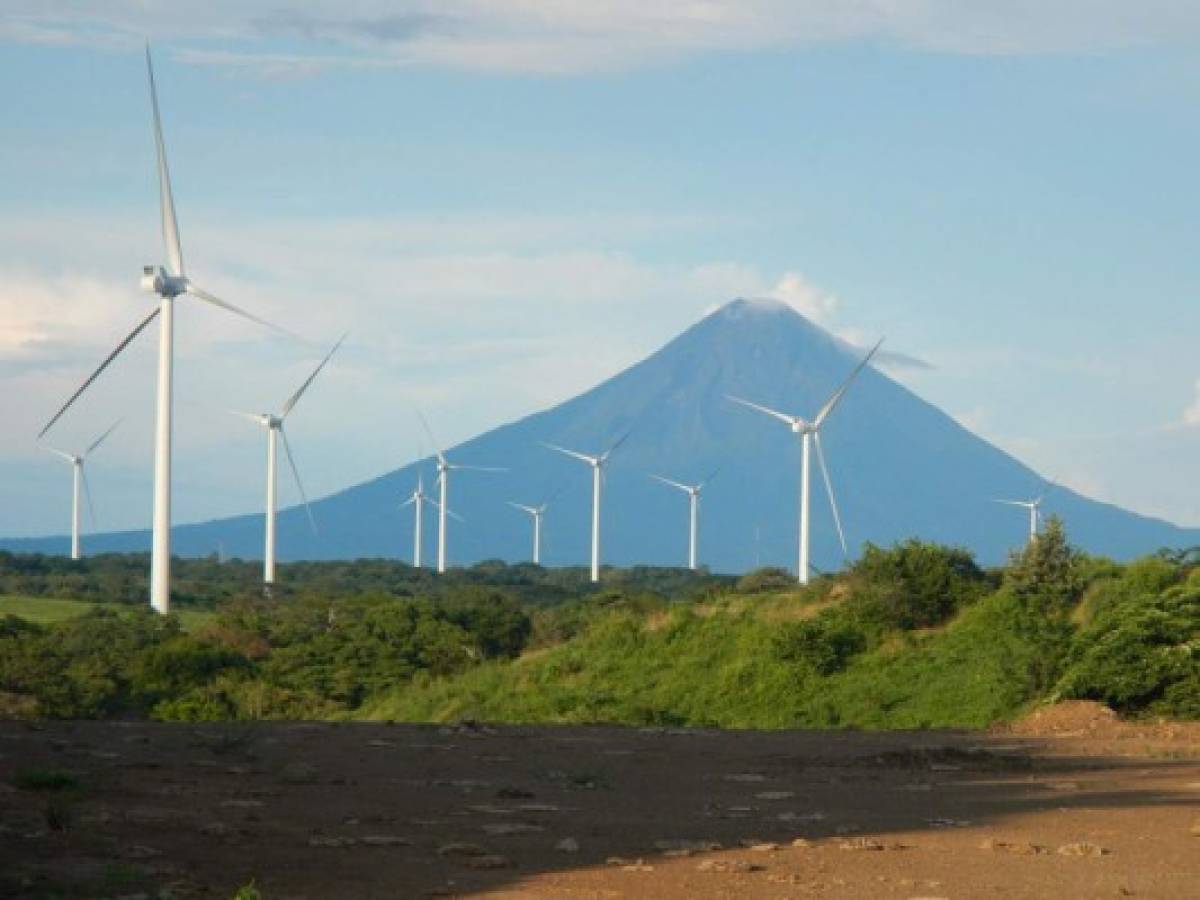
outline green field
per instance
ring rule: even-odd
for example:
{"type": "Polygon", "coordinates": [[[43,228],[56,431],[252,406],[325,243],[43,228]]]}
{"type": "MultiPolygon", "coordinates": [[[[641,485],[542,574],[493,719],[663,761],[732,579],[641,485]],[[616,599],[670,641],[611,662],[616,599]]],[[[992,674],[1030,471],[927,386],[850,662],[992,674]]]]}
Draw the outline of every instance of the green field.
{"type": "MultiPolygon", "coordinates": [[[[50,624],[79,616],[102,604],[75,600],[9,595],[0,595],[0,617],[11,615],[40,624],[50,624]]],[[[193,631],[213,621],[214,613],[204,610],[182,610],[177,613],[185,631],[193,631]]]]}

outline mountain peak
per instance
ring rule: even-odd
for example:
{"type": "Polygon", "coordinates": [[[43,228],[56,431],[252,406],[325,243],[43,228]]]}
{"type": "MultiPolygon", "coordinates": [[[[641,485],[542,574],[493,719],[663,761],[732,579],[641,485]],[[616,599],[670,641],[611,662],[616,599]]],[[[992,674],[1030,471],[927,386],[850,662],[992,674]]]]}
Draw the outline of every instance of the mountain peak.
{"type": "Polygon", "coordinates": [[[738,318],[755,315],[795,315],[804,318],[792,306],[785,302],[776,298],[764,297],[741,297],[733,299],[718,309],[716,314],[729,318],[738,318]]]}

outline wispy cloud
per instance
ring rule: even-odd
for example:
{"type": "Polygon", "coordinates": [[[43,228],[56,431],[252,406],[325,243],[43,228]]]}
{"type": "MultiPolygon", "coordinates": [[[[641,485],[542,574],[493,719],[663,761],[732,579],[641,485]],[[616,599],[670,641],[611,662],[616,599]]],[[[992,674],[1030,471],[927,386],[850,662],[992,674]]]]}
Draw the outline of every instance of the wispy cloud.
{"type": "Polygon", "coordinates": [[[1188,0],[1048,0],[878,0],[851,3],[832,0],[658,0],[655,4],[625,0],[586,4],[575,0],[313,0],[210,0],[204,3],[163,0],[9,0],[0,23],[0,39],[33,43],[129,44],[147,36],[166,40],[235,43],[237,48],[189,47],[185,60],[272,76],[312,74],[328,67],[416,65],[495,71],[570,74],[659,65],[697,54],[868,40],[943,53],[998,55],[1091,51],[1151,45],[1194,45],[1200,37],[1200,7],[1188,0]],[[299,48],[282,54],[276,45],[283,41],[299,48]]]}
{"type": "Polygon", "coordinates": [[[1184,426],[1191,428],[1200,428],[1200,377],[1194,382],[1194,395],[1190,405],[1184,409],[1182,416],[1182,422],[1184,426]]]}

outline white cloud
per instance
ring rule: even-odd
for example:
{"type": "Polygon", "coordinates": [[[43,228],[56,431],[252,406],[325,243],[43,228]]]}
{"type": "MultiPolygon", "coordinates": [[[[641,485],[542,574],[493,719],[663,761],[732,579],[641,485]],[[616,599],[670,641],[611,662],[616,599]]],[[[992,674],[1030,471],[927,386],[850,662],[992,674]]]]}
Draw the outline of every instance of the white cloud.
{"type": "Polygon", "coordinates": [[[1194,388],[1195,393],[1192,402],[1184,411],[1182,417],[1183,424],[1187,427],[1200,427],[1200,377],[1195,381],[1194,388]]]}
{"type": "Polygon", "coordinates": [[[256,71],[270,77],[308,74],[333,66],[435,66],[494,71],[565,73],[608,71],[661,64],[691,55],[861,40],[959,54],[1023,54],[1090,51],[1161,44],[1194,45],[1200,37],[1200,6],[1189,0],[1010,0],[1000,5],[991,0],[663,0],[653,3],[625,0],[591,3],[563,0],[241,0],[8,0],[0,25],[0,40],[39,43],[139,44],[143,35],[171,41],[220,41],[235,48],[191,47],[181,56],[189,62],[256,71]],[[281,41],[301,49],[280,52],[281,41]]]}
{"type": "Polygon", "coordinates": [[[788,272],[765,294],[770,297],[786,303],[811,320],[819,324],[827,324],[839,307],[838,298],[833,294],[818,287],[807,280],[800,273],[788,272]]]}

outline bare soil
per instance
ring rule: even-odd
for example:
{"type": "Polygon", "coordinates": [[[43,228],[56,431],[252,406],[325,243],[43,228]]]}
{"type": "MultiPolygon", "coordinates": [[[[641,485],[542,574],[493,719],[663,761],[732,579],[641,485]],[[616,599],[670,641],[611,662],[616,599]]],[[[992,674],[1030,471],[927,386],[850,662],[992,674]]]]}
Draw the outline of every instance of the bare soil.
{"type": "Polygon", "coordinates": [[[0,723],[0,895],[16,897],[228,897],[252,879],[265,898],[417,898],[427,896],[537,898],[1200,898],[1200,725],[1124,723],[1094,705],[1070,704],[992,733],[731,732],[593,727],[410,726],[377,724],[0,723]]]}

